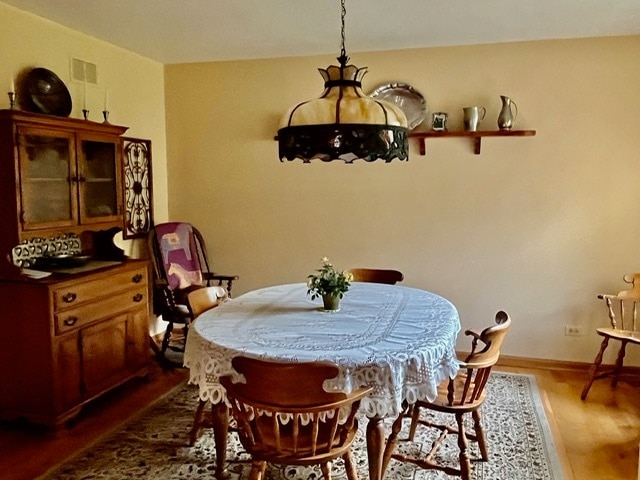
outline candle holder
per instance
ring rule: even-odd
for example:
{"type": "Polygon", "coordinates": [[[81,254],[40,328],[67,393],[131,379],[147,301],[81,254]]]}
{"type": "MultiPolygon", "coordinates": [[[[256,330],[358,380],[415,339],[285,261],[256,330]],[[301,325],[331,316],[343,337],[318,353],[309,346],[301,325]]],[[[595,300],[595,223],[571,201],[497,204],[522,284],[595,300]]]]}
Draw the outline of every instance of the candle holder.
{"type": "Polygon", "coordinates": [[[16,96],[15,92],[8,92],[9,101],[10,109],[12,109],[12,111],[15,107],[16,101],[16,96]]]}
{"type": "Polygon", "coordinates": [[[107,110],[103,110],[102,112],[104,120],[104,122],[102,123],[109,124],[108,118],[109,116],[109,111],[107,110]]]}
{"type": "Polygon", "coordinates": [[[84,120],[88,120],[89,112],[89,110],[85,109],[83,109],[82,111],[84,119],[84,120]]]}

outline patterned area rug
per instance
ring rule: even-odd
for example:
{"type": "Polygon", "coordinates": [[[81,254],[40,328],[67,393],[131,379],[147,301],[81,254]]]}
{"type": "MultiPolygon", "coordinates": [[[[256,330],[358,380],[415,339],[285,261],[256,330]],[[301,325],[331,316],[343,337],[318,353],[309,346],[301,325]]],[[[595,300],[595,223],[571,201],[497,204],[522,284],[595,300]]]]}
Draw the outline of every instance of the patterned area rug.
{"type": "MultiPolygon", "coordinates": [[[[187,440],[197,402],[197,388],[185,384],[120,429],[87,448],[40,478],[44,480],[110,479],[117,480],[140,478],[161,480],[214,478],[215,452],[211,430],[207,428],[193,447],[188,447],[187,440]]],[[[488,386],[488,395],[482,410],[490,457],[488,462],[473,462],[473,480],[562,480],[562,472],[534,376],[494,373],[488,386]]],[[[392,460],[384,480],[453,479],[442,472],[424,470],[392,460]]],[[[266,480],[314,480],[323,478],[318,467],[282,467],[273,465],[267,469],[266,480]]],[[[230,434],[228,451],[229,473],[232,480],[247,478],[250,465],[234,435],[230,434]]],[[[423,426],[418,431],[414,442],[400,441],[399,448],[416,456],[428,449],[436,435],[423,426]]],[[[360,420],[361,433],[353,446],[360,479],[368,478],[365,435],[366,420],[360,420]]],[[[456,436],[449,436],[439,454],[439,461],[457,465],[456,436]]],[[[342,460],[333,463],[332,474],[334,479],[347,479],[342,460]]],[[[476,442],[470,442],[470,454],[473,459],[480,458],[476,442]]],[[[399,439],[407,439],[408,418],[399,439]]]]}

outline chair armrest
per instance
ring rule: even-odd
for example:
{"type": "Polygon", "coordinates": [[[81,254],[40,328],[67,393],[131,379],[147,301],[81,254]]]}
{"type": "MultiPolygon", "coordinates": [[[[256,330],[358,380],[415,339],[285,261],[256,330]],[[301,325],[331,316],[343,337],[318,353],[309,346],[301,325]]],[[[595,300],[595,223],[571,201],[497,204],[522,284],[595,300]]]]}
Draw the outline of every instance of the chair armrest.
{"type": "Polygon", "coordinates": [[[605,300],[607,299],[614,300],[621,298],[616,295],[608,294],[598,294],[597,297],[598,299],[605,300]]]}
{"type": "Polygon", "coordinates": [[[616,295],[610,294],[600,294],[596,297],[599,299],[605,300],[630,300],[640,302],[640,296],[637,292],[630,290],[620,292],[616,295]]]}
{"type": "Polygon", "coordinates": [[[203,272],[203,277],[205,281],[206,286],[210,286],[217,282],[217,285],[223,285],[223,282],[226,282],[226,289],[230,298],[233,284],[233,281],[239,278],[237,275],[226,275],[218,274],[211,272],[203,272]]]}
{"type": "Polygon", "coordinates": [[[478,342],[480,341],[484,345],[485,343],[483,339],[481,334],[472,330],[466,330],[464,334],[473,337],[473,339],[471,343],[471,350],[467,356],[467,359],[474,355],[478,346],[478,342]]]}
{"type": "Polygon", "coordinates": [[[237,280],[239,277],[236,275],[225,275],[213,273],[208,273],[204,272],[202,277],[206,280],[213,280],[230,281],[237,280]]]}
{"type": "Polygon", "coordinates": [[[470,329],[464,331],[465,335],[471,336],[478,340],[481,340],[481,335],[478,333],[472,330],[468,330],[470,329]]]}

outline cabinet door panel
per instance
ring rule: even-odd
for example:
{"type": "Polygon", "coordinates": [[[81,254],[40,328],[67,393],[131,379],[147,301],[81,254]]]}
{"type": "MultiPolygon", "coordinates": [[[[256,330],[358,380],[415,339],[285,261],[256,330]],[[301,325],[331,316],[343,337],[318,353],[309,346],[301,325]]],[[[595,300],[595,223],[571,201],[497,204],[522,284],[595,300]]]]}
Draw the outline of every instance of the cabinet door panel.
{"type": "Polygon", "coordinates": [[[131,312],[127,326],[127,358],[130,371],[136,371],[148,362],[150,355],[150,340],[148,308],[145,306],[131,312]]]}
{"type": "Polygon", "coordinates": [[[55,340],[54,349],[54,360],[55,376],[56,380],[55,385],[55,409],[56,413],[61,413],[76,406],[81,403],[82,399],[80,364],[80,342],[77,333],[61,336],[55,340]]]}
{"type": "Polygon", "coordinates": [[[119,143],[111,139],[80,137],[79,142],[79,152],[80,158],[78,163],[80,183],[80,223],[85,224],[107,221],[117,218],[121,210],[120,160],[119,143]]]}
{"type": "Polygon", "coordinates": [[[89,398],[100,393],[116,384],[128,374],[126,367],[127,360],[126,353],[126,334],[127,314],[123,314],[95,325],[82,329],[80,333],[82,340],[82,354],[83,382],[86,394],[89,398]]]}
{"type": "Polygon", "coordinates": [[[77,206],[76,161],[74,151],[74,136],[70,133],[23,127],[19,129],[19,155],[21,182],[21,200],[23,229],[28,230],[73,225],[77,224],[77,206]]]}

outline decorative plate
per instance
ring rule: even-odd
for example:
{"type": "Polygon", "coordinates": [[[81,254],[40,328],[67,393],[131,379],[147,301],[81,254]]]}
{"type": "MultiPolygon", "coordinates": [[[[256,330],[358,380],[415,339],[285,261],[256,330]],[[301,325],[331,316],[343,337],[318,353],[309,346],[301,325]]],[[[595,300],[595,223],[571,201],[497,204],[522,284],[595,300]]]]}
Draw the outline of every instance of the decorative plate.
{"type": "Polygon", "coordinates": [[[410,85],[402,83],[392,83],[379,87],[370,94],[371,97],[389,102],[398,106],[405,114],[407,118],[409,131],[415,129],[426,117],[426,101],[422,95],[410,85]]]}
{"type": "Polygon", "coordinates": [[[70,94],[66,86],[58,76],[53,72],[44,68],[34,68],[26,75],[25,84],[27,94],[32,104],[33,110],[37,113],[41,113],[66,117],[71,113],[72,107],[72,102],[70,94]]]}

